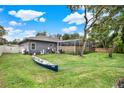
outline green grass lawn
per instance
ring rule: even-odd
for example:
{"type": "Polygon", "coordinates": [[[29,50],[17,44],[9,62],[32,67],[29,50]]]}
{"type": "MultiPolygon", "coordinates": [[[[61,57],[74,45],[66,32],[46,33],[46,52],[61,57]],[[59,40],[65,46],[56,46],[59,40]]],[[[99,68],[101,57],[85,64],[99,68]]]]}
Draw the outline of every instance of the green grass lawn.
{"type": "Polygon", "coordinates": [[[59,72],[54,72],[38,65],[33,62],[30,55],[12,54],[5,54],[0,57],[0,87],[12,87],[10,88],[17,87],[64,87],[84,87],[89,88],[94,87],[98,87],[102,88],[107,87],[112,87],[117,79],[121,77],[124,77],[124,54],[113,54],[113,58],[108,58],[106,53],[90,53],[92,54],[88,54],[84,57],[69,55],[65,54],[59,55],[55,54],[45,55],[40,55],[38,56],[53,63],[59,65],[59,72]]]}

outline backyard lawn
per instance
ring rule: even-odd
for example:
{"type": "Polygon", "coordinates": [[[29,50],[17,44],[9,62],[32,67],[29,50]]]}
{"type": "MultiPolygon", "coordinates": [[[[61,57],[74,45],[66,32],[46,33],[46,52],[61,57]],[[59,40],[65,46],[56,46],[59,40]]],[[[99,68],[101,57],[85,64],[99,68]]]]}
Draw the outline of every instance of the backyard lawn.
{"type": "Polygon", "coordinates": [[[0,87],[12,87],[10,88],[19,87],[19,88],[26,87],[84,87],[89,88],[94,87],[98,87],[102,88],[107,87],[113,87],[114,84],[117,79],[121,77],[124,77],[124,54],[113,54],[113,58],[108,58],[106,53],[90,53],[92,54],[88,54],[83,57],[64,54],[58,54],[60,55],[55,54],[43,55],[39,55],[39,57],[49,61],[55,64],[58,64],[59,66],[59,72],[54,72],[45,68],[42,67],[33,62],[30,55],[12,54],[5,54],[0,57],[0,87]]]}

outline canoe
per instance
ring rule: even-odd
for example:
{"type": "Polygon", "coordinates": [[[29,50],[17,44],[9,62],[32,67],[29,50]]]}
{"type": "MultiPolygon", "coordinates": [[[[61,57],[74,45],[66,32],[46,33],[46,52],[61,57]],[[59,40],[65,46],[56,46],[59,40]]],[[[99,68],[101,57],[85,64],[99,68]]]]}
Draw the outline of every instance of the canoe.
{"type": "Polygon", "coordinates": [[[58,65],[55,65],[45,60],[39,58],[35,56],[32,56],[32,59],[33,61],[41,66],[42,66],[53,71],[58,72],[58,65]]]}

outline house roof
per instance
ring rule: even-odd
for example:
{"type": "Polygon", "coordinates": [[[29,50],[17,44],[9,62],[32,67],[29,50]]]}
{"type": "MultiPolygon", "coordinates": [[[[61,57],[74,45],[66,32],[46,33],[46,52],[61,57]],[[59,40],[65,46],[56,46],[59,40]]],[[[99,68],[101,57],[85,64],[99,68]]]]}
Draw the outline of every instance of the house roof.
{"type": "Polygon", "coordinates": [[[24,42],[32,40],[33,41],[40,41],[51,42],[55,43],[59,41],[59,39],[50,37],[42,36],[38,36],[34,37],[30,37],[26,38],[20,42],[19,43],[19,44],[24,42]]]}
{"type": "MultiPolygon", "coordinates": [[[[49,37],[43,36],[35,36],[37,37],[32,37],[26,38],[20,42],[18,43],[20,44],[27,41],[42,41],[47,42],[58,43],[56,42],[62,43],[60,44],[64,46],[65,44],[65,46],[68,45],[75,45],[73,44],[78,45],[82,45],[82,41],[81,43],[82,40],[81,39],[77,39],[65,40],[60,40],[56,38],[49,37]]],[[[90,43],[89,40],[88,42],[90,43]]]]}

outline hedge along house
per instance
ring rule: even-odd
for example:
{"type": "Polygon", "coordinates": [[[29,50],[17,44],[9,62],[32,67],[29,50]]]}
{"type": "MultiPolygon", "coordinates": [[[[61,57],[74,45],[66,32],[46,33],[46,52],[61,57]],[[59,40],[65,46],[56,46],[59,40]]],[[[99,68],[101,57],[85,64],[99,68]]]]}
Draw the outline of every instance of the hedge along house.
{"type": "MultiPolygon", "coordinates": [[[[42,53],[40,52],[44,50],[46,51],[49,47],[49,49],[53,49],[56,53],[58,50],[61,50],[66,53],[76,54],[80,54],[82,48],[81,48],[82,46],[81,41],[80,39],[68,40],[60,40],[55,38],[42,36],[39,36],[35,37],[31,37],[27,38],[20,42],[19,41],[19,46],[22,48],[26,49],[28,52],[28,53],[32,54],[33,53],[42,53]]],[[[87,52],[94,51],[93,44],[93,42],[91,41],[87,41],[86,48],[86,50],[87,52]]]]}

